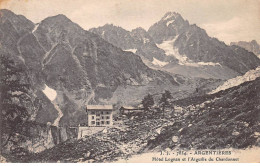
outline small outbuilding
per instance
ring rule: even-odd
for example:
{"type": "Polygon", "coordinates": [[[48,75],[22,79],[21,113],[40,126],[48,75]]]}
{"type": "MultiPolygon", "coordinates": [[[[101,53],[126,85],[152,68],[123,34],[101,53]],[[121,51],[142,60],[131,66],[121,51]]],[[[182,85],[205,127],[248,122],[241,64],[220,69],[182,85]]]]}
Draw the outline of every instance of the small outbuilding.
{"type": "Polygon", "coordinates": [[[136,112],[141,112],[145,109],[141,108],[137,108],[130,106],[122,106],[119,110],[121,114],[126,114],[136,112]]]}

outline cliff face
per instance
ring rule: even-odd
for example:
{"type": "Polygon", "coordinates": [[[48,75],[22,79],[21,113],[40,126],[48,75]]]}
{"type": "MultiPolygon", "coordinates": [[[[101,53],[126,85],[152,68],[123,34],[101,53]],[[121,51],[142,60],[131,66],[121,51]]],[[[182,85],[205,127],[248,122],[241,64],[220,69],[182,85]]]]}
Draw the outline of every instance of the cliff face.
{"type": "Polygon", "coordinates": [[[37,153],[45,150],[51,148],[60,143],[68,140],[77,139],[77,138],[78,133],[77,128],[61,127],[51,126],[49,123],[48,125],[32,122],[26,122],[23,126],[22,130],[18,136],[18,133],[15,137],[11,138],[11,140],[8,144],[3,150],[4,153],[14,154],[15,153],[21,153],[21,148],[25,153],[28,149],[28,153],[37,153]]]}

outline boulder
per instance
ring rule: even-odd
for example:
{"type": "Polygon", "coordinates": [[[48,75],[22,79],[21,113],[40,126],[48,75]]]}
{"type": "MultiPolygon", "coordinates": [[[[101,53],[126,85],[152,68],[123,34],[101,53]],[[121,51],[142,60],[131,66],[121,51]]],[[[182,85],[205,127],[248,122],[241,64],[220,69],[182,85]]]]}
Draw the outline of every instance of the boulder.
{"type": "Polygon", "coordinates": [[[236,136],[240,134],[240,133],[236,131],[235,131],[231,133],[233,134],[231,135],[236,136]]]}
{"type": "Polygon", "coordinates": [[[176,143],[177,143],[179,139],[178,136],[173,136],[172,139],[173,142],[176,143]]]}

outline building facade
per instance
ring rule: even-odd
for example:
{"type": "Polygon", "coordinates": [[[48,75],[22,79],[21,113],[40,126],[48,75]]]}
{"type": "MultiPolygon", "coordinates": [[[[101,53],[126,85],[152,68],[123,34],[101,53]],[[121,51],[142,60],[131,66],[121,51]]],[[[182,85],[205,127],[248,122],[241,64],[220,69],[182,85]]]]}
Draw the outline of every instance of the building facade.
{"type": "Polygon", "coordinates": [[[88,117],[88,126],[98,127],[111,126],[113,125],[113,106],[111,105],[88,105],[86,109],[86,110],[88,117]]]}

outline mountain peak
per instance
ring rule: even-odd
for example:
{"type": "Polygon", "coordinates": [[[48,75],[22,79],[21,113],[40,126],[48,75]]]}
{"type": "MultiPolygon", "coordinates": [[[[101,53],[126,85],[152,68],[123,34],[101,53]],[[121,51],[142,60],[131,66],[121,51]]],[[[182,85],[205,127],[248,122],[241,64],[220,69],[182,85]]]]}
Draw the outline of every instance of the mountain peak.
{"type": "Polygon", "coordinates": [[[0,13],[1,17],[3,13],[4,16],[10,16],[15,15],[13,12],[7,9],[0,9],[0,13]]]}
{"type": "Polygon", "coordinates": [[[251,43],[255,45],[257,45],[258,44],[256,40],[252,40],[251,43]]]}
{"type": "Polygon", "coordinates": [[[80,27],[77,23],[72,22],[69,18],[62,14],[59,14],[59,15],[48,17],[42,21],[41,20],[40,26],[44,26],[52,28],[58,28],[60,30],[67,30],[72,32],[73,31],[77,32],[78,33],[84,33],[84,29],[80,27]]]}
{"type": "Polygon", "coordinates": [[[65,23],[72,22],[69,18],[62,14],[57,14],[59,15],[49,17],[44,20],[46,20],[51,22],[60,23],[65,23]]]}
{"type": "Polygon", "coordinates": [[[23,16],[22,15],[18,15],[11,11],[7,9],[0,9],[0,19],[1,23],[8,22],[9,22],[9,29],[11,25],[17,32],[22,34],[22,33],[33,30],[34,25],[35,24],[23,16]]]}
{"type": "Polygon", "coordinates": [[[170,25],[181,26],[185,24],[188,24],[188,21],[185,21],[179,13],[175,12],[167,12],[158,23],[161,23],[165,25],[165,23],[167,27],[170,25]]]}
{"type": "Polygon", "coordinates": [[[26,18],[22,15],[16,14],[10,10],[6,9],[0,9],[0,18],[4,17],[10,20],[17,19],[25,21],[25,20],[31,23],[33,23],[31,21],[26,18]]]}
{"type": "Polygon", "coordinates": [[[145,28],[139,27],[136,28],[131,31],[133,32],[146,33],[148,32],[144,29],[145,28]]]}
{"type": "Polygon", "coordinates": [[[162,20],[173,20],[174,19],[175,21],[176,18],[181,16],[179,13],[175,12],[168,12],[163,16],[162,20]]]}
{"type": "Polygon", "coordinates": [[[107,23],[103,26],[106,27],[117,27],[111,23],[107,23]]]}

